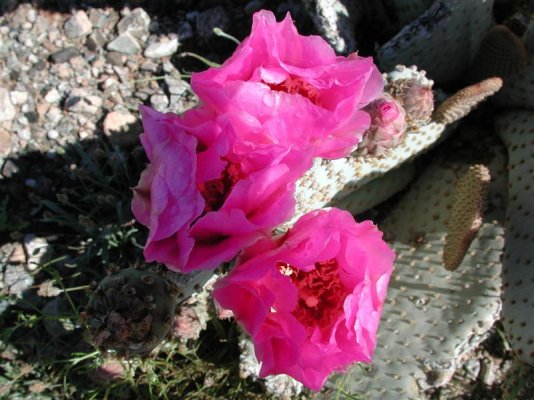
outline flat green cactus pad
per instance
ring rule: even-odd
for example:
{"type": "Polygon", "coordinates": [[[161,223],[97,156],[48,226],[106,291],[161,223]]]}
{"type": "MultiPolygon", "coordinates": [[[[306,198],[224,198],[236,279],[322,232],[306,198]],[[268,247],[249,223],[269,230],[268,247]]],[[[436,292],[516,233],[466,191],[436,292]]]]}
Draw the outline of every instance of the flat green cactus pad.
{"type": "Polygon", "coordinates": [[[377,59],[381,68],[388,70],[399,64],[411,65],[415,64],[427,71],[429,75],[437,82],[450,81],[460,77],[476,52],[485,34],[493,23],[492,18],[493,0],[438,0],[420,17],[405,27],[394,37],[377,51],[377,59]]]}
{"type": "Polygon", "coordinates": [[[501,91],[495,97],[493,101],[497,104],[504,107],[512,107],[527,108],[534,111],[534,19],[532,19],[529,28],[525,35],[524,40],[528,53],[528,60],[527,65],[518,72],[504,79],[504,85],[501,91]]]}
{"type": "Polygon", "coordinates": [[[413,165],[408,163],[388,172],[381,177],[374,180],[356,190],[341,198],[337,196],[327,205],[347,210],[354,215],[361,213],[379,204],[404,188],[410,183],[414,176],[414,169],[413,165]]]}
{"type": "Polygon", "coordinates": [[[433,122],[415,131],[408,131],[403,142],[396,147],[388,150],[384,156],[367,155],[350,157],[334,160],[316,159],[312,168],[298,181],[295,195],[297,201],[295,217],[289,222],[290,226],[294,221],[307,212],[324,207],[335,197],[342,198],[372,180],[399,166],[403,163],[413,158],[436,142],[442,136],[445,126],[433,122]]]}
{"type": "Polygon", "coordinates": [[[403,26],[411,22],[417,18],[427,10],[432,4],[433,0],[393,0],[392,3],[399,21],[399,25],[403,26]]]}
{"type": "Polygon", "coordinates": [[[85,313],[88,324],[88,329],[91,343],[97,347],[105,350],[110,349],[124,355],[145,355],[151,352],[169,333],[173,323],[176,304],[176,290],[170,283],[159,275],[151,271],[128,268],[108,276],[101,281],[89,300],[85,313]]]}
{"type": "MultiPolygon", "coordinates": [[[[467,167],[438,161],[427,169],[415,183],[384,222],[381,228],[392,242],[397,258],[381,320],[376,351],[370,369],[366,371],[356,365],[349,373],[332,378],[330,384],[332,388],[342,387],[344,391],[371,399],[423,399],[425,390],[446,384],[461,364],[462,357],[472,351],[484,338],[487,332],[498,318],[501,307],[501,265],[500,260],[504,243],[502,226],[488,215],[477,236],[471,244],[457,271],[449,272],[443,266],[442,258],[447,232],[446,224],[453,199],[452,194],[457,174],[467,167]]],[[[489,165],[490,171],[503,171],[504,157],[502,148],[495,150],[493,163],[489,165]]]]}
{"type": "Polygon", "coordinates": [[[528,111],[512,111],[501,116],[497,119],[496,128],[498,134],[508,148],[509,162],[509,184],[508,188],[509,204],[507,209],[506,230],[506,245],[503,263],[504,273],[504,290],[503,323],[512,346],[522,361],[534,365],[534,299],[532,295],[534,288],[534,144],[534,112],[528,111]]]}

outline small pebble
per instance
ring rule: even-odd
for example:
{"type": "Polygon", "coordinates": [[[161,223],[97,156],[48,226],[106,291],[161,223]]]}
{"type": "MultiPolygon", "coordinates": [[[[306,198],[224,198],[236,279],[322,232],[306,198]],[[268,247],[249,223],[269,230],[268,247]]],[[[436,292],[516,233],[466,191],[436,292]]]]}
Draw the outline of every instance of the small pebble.
{"type": "Polygon", "coordinates": [[[52,140],[54,140],[58,138],[59,136],[59,134],[57,130],[52,129],[47,132],[47,137],[52,140]]]}

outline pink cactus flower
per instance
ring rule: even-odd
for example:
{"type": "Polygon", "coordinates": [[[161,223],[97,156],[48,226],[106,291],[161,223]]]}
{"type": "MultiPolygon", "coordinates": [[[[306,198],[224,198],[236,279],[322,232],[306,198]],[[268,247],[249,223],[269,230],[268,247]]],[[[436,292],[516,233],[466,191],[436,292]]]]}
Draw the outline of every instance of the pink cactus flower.
{"type": "Polygon", "coordinates": [[[272,374],[287,374],[314,390],[320,390],[328,376],[334,370],[341,371],[353,362],[370,362],[376,345],[376,334],[389,280],[393,267],[394,253],[382,239],[382,233],[369,221],[356,223],[349,212],[334,209],[314,211],[301,217],[286,234],[258,241],[243,252],[233,270],[216,284],[214,296],[219,305],[232,311],[237,319],[252,337],[257,358],[262,363],[260,378],[272,374]]]}
{"type": "Polygon", "coordinates": [[[300,36],[289,15],[281,22],[277,22],[272,12],[263,10],[254,14],[251,34],[240,45],[232,56],[220,67],[193,74],[191,82],[193,90],[205,104],[219,112],[243,111],[264,126],[282,126],[281,132],[289,136],[277,134],[278,129],[272,129],[271,142],[286,145],[311,145],[314,157],[337,158],[348,155],[360,141],[363,133],[370,125],[369,115],[361,109],[382,92],[383,86],[382,78],[372,59],[360,57],[355,53],[347,57],[337,56],[329,45],[319,36],[300,36]]]}
{"type": "Polygon", "coordinates": [[[371,115],[371,125],[364,135],[362,142],[358,148],[358,152],[364,154],[369,153],[379,155],[384,154],[387,149],[397,146],[402,140],[407,129],[406,114],[402,106],[393,98],[385,93],[364,108],[371,115]]]}
{"type": "Polygon", "coordinates": [[[311,166],[311,156],[291,148],[273,144],[252,146],[245,138],[240,139],[240,130],[246,124],[235,115],[233,119],[218,116],[211,110],[204,108],[190,110],[181,117],[171,114],[163,114],[142,105],[141,112],[144,131],[141,140],[150,162],[133,191],[132,211],[136,219],[150,229],[144,252],[147,261],[156,261],[166,264],[170,269],[187,272],[197,269],[212,269],[236,256],[239,251],[270,231],[274,227],[285,221],[293,214],[295,201],[293,196],[296,180],[311,166]]]}

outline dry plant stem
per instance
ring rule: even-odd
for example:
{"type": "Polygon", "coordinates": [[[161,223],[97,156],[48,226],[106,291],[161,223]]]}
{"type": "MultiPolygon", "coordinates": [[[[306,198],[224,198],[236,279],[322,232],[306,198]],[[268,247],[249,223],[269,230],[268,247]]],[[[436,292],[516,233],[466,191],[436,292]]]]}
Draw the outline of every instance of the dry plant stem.
{"type": "Polygon", "coordinates": [[[482,224],[482,213],[489,183],[491,178],[488,168],[483,165],[477,164],[468,168],[464,175],[459,178],[454,188],[453,197],[453,204],[447,225],[448,231],[445,239],[445,243],[443,255],[443,262],[446,269],[450,271],[456,270],[462,261],[472,241],[476,236],[482,224]]]}
{"type": "Polygon", "coordinates": [[[462,118],[480,103],[488,97],[496,93],[502,86],[503,82],[501,78],[497,77],[493,77],[462,89],[446,100],[436,109],[433,115],[433,121],[444,124],[450,124],[462,118]]]}

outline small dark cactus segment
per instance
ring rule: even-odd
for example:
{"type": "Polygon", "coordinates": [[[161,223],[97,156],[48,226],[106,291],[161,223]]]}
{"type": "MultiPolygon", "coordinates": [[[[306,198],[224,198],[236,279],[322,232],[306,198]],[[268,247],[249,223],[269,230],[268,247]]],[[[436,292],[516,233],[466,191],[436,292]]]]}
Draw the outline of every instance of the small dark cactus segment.
{"type": "Polygon", "coordinates": [[[516,360],[513,366],[508,372],[503,383],[503,400],[528,400],[533,398],[534,388],[534,367],[516,360]]]}
{"type": "Polygon", "coordinates": [[[104,278],[100,283],[91,297],[86,308],[86,315],[89,328],[90,342],[98,348],[114,350],[123,355],[141,355],[149,353],[168,335],[173,323],[177,296],[170,283],[153,272],[134,269],[125,269],[104,278]]]}

